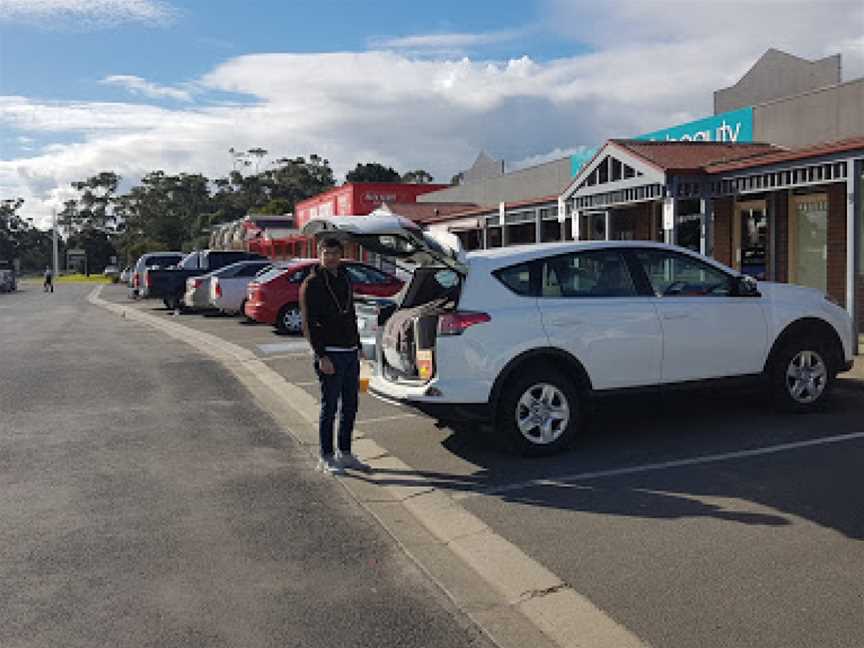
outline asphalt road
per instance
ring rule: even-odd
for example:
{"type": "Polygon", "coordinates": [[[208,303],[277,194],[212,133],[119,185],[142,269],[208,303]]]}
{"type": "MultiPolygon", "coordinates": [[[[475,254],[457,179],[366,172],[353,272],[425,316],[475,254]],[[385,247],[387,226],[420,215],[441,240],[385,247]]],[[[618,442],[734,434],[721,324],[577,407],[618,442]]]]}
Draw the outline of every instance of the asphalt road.
{"type": "MultiPolygon", "coordinates": [[[[864,407],[864,373],[841,378],[828,408],[809,417],[777,414],[761,392],[752,390],[656,395],[614,399],[599,403],[588,431],[573,452],[531,461],[503,454],[495,446],[495,429],[470,426],[455,430],[363,395],[357,428],[413,468],[413,475],[384,474],[376,480],[381,485],[424,478],[425,483],[451,495],[457,502],[652,646],[676,648],[861,648],[864,644],[864,407]]],[[[171,319],[252,350],[272,368],[313,395],[317,392],[309,361],[300,347],[281,353],[271,344],[298,344],[298,339],[275,336],[271,327],[243,325],[238,319],[188,314],[171,319]]],[[[130,305],[160,317],[172,317],[156,304],[147,302],[130,305]]],[[[103,297],[128,304],[120,288],[103,291],[103,297]]]]}
{"type": "Polygon", "coordinates": [[[6,648],[154,646],[252,647],[488,647],[487,640],[403,554],[388,535],[354,503],[337,481],[314,472],[309,457],[263,413],[222,367],[150,328],[109,315],[84,301],[90,286],[62,285],[50,296],[33,285],[24,285],[20,293],[0,296],[0,630],[0,644],[6,648]]]}

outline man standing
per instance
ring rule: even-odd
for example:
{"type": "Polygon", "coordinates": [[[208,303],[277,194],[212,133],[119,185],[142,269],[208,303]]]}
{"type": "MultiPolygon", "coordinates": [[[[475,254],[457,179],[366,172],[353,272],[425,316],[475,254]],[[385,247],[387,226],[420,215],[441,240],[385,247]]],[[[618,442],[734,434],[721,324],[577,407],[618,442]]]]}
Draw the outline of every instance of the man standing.
{"type": "Polygon", "coordinates": [[[43,287],[44,292],[54,292],[53,281],[53,273],[50,267],[46,266],[44,274],[44,278],[43,287]]]}
{"type": "Polygon", "coordinates": [[[346,468],[369,472],[371,468],[351,453],[352,436],[358,401],[359,373],[359,338],[350,277],[341,263],[343,251],[341,242],[334,238],[325,238],[318,244],[319,262],[301,286],[300,295],[305,335],[315,353],[314,367],[320,383],[321,393],[321,406],[319,420],[320,457],[317,469],[332,475],[343,474],[346,468]],[[333,433],[335,414],[341,399],[341,405],[338,434],[338,456],[334,456],[333,433]]]}

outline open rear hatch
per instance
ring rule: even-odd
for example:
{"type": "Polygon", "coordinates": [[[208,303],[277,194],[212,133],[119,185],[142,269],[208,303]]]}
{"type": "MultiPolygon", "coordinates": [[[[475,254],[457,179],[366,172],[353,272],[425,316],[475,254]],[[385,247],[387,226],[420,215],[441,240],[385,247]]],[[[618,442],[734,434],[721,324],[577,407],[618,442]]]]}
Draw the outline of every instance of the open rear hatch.
{"type": "Polygon", "coordinates": [[[435,374],[435,343],[441,327],[441,317],[456,310],[463,280],[469,268],[459,238],[450,233],[425,231],[408,219],[394,214],[374,212],[367,216],[339,216],[315,218],[304,226],[303,233],[308,236],[330,236],[346,242],[356,243],[373,253],[394,258],[416,265],[411,281],[403,293],[398,307],[383,324],[383,330],[380,338],[382,375],[387,379],[426,382],[435,374]]]}

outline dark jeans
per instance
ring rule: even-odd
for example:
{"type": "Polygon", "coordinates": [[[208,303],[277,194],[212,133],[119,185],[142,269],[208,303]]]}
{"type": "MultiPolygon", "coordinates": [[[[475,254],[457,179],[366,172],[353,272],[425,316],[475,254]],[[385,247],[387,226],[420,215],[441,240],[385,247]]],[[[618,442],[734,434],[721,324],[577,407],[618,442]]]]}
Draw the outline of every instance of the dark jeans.
{"type": "Polygon", "coordinates": [[[336,411],[341,397],[341,405],[338,436],[338,448],[343,453],[351,452],[352,433],[358,405],[359,359],[357,350],[344,352],[327,352],[327,356],[331,361],[335,370],[335,374],[327,375],[322,373],[316,359],[315,370],[319,379],[321,390],[321,406],[319,420],[319,431],[320,451],[322,456],[334,454],[333,439],[333,430],[336,411]]]}

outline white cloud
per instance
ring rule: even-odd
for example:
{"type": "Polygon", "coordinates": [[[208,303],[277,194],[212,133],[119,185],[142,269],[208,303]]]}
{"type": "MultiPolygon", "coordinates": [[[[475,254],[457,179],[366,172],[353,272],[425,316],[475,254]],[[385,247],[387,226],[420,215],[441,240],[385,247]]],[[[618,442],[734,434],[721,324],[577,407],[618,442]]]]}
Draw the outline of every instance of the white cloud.
{"type": "Polygon", "coordinates": [[[471,164],[479,150],[526,165],[560,157],[615,136],[629,136],[711,114],[713,90],[734,83],[769,46],[813,59],[841,50],[848,73],[861,53],[862,27],[853,20],[831,22],[831,30],[812,31],[812,24],[826,25],[823,12],[798,3],[752,3],[745,10],[736,3],[668,3],[616,2],[607,13],[563,0],[546,4],[548,27],[592,46],[588,53],[543,62],[524,57],[492,62],[458,58],[435,59],[391,51],[309,54],[256,54],[229,59],[193,83],[195,88],[245,94],[255,103],[232,106],[201,105],[202,92],[175,110],[131,103],[39,102],[20,97],[0,97],[0,124],[27,133],[73,134],[82,141],[46,148],[41,155],[0,162],[0,197],[24,196],[26,214],[43,219],[68,192],[68,183],[111,168],[132,181],[149,170],[198,171],[215,178],[231,170],[230,146],[243,150],[261,145],[273,158],[317,153],[330,160],[339,178],[359,161],[377,161],[398,169],[425,168],[437,178],[446,178],[471,164]]]}
{"type": "Polygon", "coordinates": [[[450,51],[516,40],[524,33],[518,30],[473,33],[439,33],[421,34],[399,37],[382,37],[371,39],[370,46],[376,49],[401,49],[420,50],[429,49],[439,51],[450,51]]]}
{"type": "Polygon", "coordinates": [[[155,98],[168,98],[187,102],[192,100],[191,93],[187,90],[169,86],[161,86],[148,81],[138,76],[126,75],[112,75],[101,80],[100,83],[107,85],[116,85],[127,89],[130,93],[155,98]]]}
{"type": "Polygon", "coordinates": [[[177,10],[162,0],[0,0],[0,21],[29,23],[44,26],[67,25],[77,27],[108,27],[130,22],[150,24],[165,24],[170,22],[177,16],[177,10]]]}

